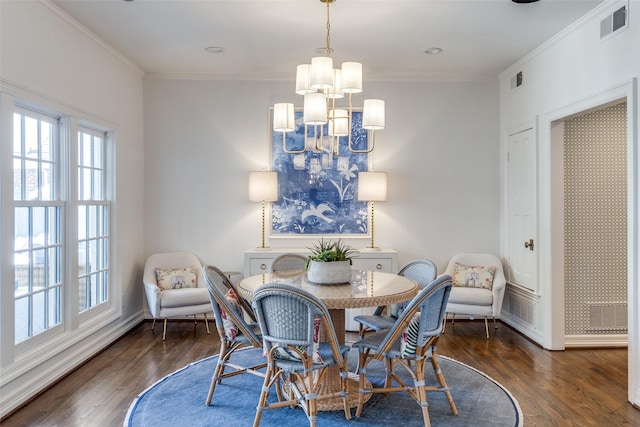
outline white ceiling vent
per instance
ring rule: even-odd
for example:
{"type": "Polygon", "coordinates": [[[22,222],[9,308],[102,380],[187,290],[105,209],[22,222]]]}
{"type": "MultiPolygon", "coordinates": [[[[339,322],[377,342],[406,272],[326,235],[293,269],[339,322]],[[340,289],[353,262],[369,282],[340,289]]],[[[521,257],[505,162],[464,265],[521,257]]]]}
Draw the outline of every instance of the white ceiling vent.
{"type": "Polygon", "coordinates": [[[600,27],[600,39],[606,38],[626,28],[628,22],[627,9],[627,5],[621,7],[608,16],[601,20],[600,27]]]}

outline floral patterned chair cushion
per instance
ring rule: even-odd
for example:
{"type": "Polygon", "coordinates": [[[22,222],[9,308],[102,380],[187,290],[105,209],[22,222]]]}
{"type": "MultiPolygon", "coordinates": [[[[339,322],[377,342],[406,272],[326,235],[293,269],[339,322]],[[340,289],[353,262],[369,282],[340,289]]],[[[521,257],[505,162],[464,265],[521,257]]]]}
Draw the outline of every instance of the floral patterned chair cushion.
{"type": "MultiPolygon", "coordinates": [[[[218,306],[220,307],[220,316],[221,316],[226,337],[231,341],[234,341],[238,335],[239,329],[237,325],[233,321],[231,317],[227,315],[226,309],[222,306],[218,306]]],[[[239,299],[236,293],[230,288],[225,295],[225,297],[231,307],[238,313],[242,313],[242,307],[240,303],[239,299]]]]}
{"type": "Polygon", "coordinates": [[[197,287],[197,271],[195,267],[187,267],[185,268],[165,268],[167,269],[156,268],[156,274],[157,284],[160,289],[165,290],[185,288],[193,288],[197,287]]]}
{"type": "Polygon", "coordinates": [[[453,286],[462,287],[482,288],[491,290],[493,285],[493,281],[496,269],[496,266],[474,266],[466,265],[456,262],[452,276],[452,282],[453,286]]]}

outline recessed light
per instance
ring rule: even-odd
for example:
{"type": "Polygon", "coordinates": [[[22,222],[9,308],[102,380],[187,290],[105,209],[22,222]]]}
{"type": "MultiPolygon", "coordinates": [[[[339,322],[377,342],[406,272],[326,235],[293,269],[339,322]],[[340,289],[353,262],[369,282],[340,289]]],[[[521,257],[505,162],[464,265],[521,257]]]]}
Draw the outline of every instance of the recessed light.
{"type": "Polygon", "coordinates": [[[431,47],[426,49],[425,49],[424,53],[432,55],[433,54],[439,54],[443,52],[443,49],[438,47],[431,47]]]}
{"type": "Polygon", "coordinates": [[[225,49],[223,47],[215,46],[209,46],[211,47],[206,47],[204,50],[209,53],[221,53],[225,52],[225,49]]]}

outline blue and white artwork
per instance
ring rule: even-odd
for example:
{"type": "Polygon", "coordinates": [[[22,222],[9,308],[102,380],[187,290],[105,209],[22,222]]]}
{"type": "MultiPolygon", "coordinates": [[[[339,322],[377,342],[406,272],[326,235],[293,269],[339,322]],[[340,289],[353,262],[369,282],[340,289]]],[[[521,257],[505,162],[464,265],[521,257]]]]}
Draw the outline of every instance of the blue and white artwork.
{"type": "MultiPolygon", "coordinates": [[[[341,137],[337,156],[331,152],[330,139],[325,136],[323,150],[317,151],[311,146],[302,154],[287,154],[283,148],[283,133],[272,131],[271,139],[272,159],[272,170],[278,172],[279,200],[272,203],[271,236],[316,235],[348,234],[365,236],[369,233],[367,207],[367,202],[357,200],[357,183],[359,171],[368,171],[368,153],[352,153],[348,148],[347,137],[341,137]]],[[[285,134],[287,151],[301,151],[305,143],[305,128],[302,118],[302,111],[295,111],[296,130],[285,134]]],[[[352,123],[352,148],[362,150],[367,148],[368,139],[367,131],[361,127],[362,112],[353,112],[352,123]]],[[[309,145],[313,144],[314,136],[314,127],[308,125],[309,145]]],[[[322,131],[326,136],[327,130],[326,124],[322,131]]]]}

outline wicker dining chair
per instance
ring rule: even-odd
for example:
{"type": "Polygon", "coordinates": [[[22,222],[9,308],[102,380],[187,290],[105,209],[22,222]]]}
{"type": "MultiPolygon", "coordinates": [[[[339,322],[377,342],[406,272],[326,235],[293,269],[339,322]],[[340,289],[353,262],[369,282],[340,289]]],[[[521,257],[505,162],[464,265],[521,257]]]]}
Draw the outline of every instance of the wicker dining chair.
{"type": "Polygon", "coordinates": [[[254,427],[259,426],[263,410],[299,405],[305,412],[311,427],[315,427],[318,409],[318,400],[339,397],[343,400],[344,412],[347,419],[352,418],[347,398],[347,354],[350,348],[339,343],[327,308],[319,299],[307,292],[293,286],[273,283],[260,286],[254,294],[252,304],[257,315],[267,355],[267,371],[255,415],[254,427]],[[323,393],[322,389],[324,382],[335,380],[331,375],[326,375],[329,367],[335,365],[339,367],[339,391],[323,393]],[[286,396],[274,403],[268,403],[269,390],[274,383],[281,384],[286,396]],[[326,342],[319,342],[320,330],[324,331],[326,342]]]}
{"type": "Polygon", "coordinates": [[[245,367],[231,361],[232,354],[237,350],[244,348],[262,348],[263,344],[257,323],[246,323],[240,311],[233,307],[230,301],[235,299],[235,293],[232,288],[225,296],[221,290],[225,288],[225,275],[218,268],[206,264],[203,268],[203,274],[209,294],[217,329],[220,339],[220,351],[205,404],[210,405],[217,384],[226,378],[243,373],[249,373],[257,376],[264,377],[265,373],[259,370],[267,367],[264,358],[260,355],[256,365],[245,367]],[[233,369],[225,372],[226,367],[233,369]]]}
{"type": "MultiPolygon", "coordinates": [[[[383,315],[386,306],[378,306],[372,315],[359,315],[353,318],[359,324],[359,336],[363,339],[367,331],[378,331],[391,328],[406,305],[406,303],[392,307],[390,315],[383,315]]],[[[434,262],[430,260],[415,260],[404,265],[397,274],[415,281],[421,289],[433,282],[437,275],[437,268],[434,262]]]]}
{"type": "Polygon", "coordinates": [[[271,272],[283,272],[304,271],[305,269],[307,258],[303,256],[296,254],[290,253],[286,253],[281,255],[274,259],[271,265],[271,272]]]}
{"type": "Polygon", "coordinates": [[[452,284],[450,276],[441,276],[423,289],[418,294],[407,306],[391,329],[370,334],[351,346],[359,351],[358,371],[360,384],[367,384],[367,365],[374,360],[384,362],[386,375],[383,386],[360,387],[356,416],[362,415],[366,394],[377,393],[407,392],[422,408],[424,426],[430,426],[430,422],[426,392],[431,391],[444,392],[454,415],[458,412],[438,362],[436,351],[436,344],[441,334],[446,307],[452,284]],[[430,362],[438,381],[437,385],[425,385],[425,365],[430,362]],[[410,380],[405,379],[408,373],[410,380]],[[405,374],[404,380],[401,374],[405,374]]]}

